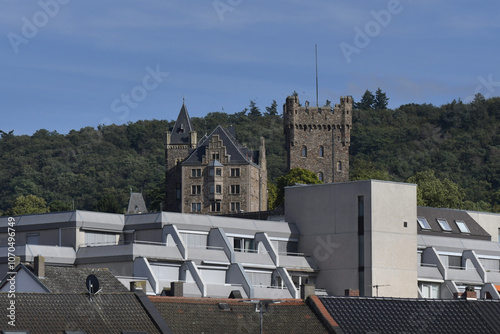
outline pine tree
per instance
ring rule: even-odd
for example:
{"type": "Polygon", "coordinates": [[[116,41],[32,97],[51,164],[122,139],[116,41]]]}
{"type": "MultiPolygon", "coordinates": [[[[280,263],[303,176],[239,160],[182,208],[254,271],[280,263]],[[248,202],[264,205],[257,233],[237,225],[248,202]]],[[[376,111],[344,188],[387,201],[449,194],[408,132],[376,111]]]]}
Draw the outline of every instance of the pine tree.
{"type": "Polygon", "coordinates": [[[278,115],[277,108],[277,103],[274,99],[270,107],[266,107],[266,111],[265,115],[269,115],[271,116],[278,115]]]}
{"type": "Polygon", "coordinates": [[[366,90],[362,97],[360,102],[359,103],[355,103],[354,107],[357,109],[364,110],[369,110],[374,109],[375,99],[375,95],[374,97],[373,93],[368,90],[366,90]]]}
{"type": "Polygon", "coordinates": [[[380,88],[378,88],[375,94],[375,96],[374,109],[379,110],[387,109],[388,102],[389,98],[387,98],[386,93],[382,92],[380,88]]]}

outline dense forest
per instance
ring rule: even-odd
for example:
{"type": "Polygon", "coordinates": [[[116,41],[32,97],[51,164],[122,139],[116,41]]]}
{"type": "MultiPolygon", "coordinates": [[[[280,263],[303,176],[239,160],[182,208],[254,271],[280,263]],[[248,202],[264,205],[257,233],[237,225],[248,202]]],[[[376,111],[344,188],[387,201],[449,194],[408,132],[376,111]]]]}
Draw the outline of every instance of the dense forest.
{"type": "MultiPolygon", "coordinates": [[[[407,104],[393,110],[386,108],[388,98],[378,89],[375,96],[368,91],[359,102],[355,104],[351,142],[351,180],[371,178],[419,183],[419,205],[443,206],[500,212],[500,97],[485,99],[479,93],[471,103],[455,101],[439,107],[428,104],[407,104]]],[[[34,194],[51,212],[74,209],[123,212],[127,205],[130,191],[142,191],[150,210],[159,210],[164,180],[164,134],[173,124],[172,120],[145,120],[123,125],[102,125],[97,128],[87,127],[64,134],[41,129],[31,136],[0,131],[0,214],[13,214],[20,201],[34,194]]],[[[250,105],[237,113],[212,112],[201,118],[193,117],[192,122],[200,137],[220,124],[224,126],[235,125],[238,141],[257,150],[260,136],[265,137],[270,182],[275,183],[286,173],[285,142],[282,124],[282,116],[275,101],[262,110],[251,100],[250,105]]]]}

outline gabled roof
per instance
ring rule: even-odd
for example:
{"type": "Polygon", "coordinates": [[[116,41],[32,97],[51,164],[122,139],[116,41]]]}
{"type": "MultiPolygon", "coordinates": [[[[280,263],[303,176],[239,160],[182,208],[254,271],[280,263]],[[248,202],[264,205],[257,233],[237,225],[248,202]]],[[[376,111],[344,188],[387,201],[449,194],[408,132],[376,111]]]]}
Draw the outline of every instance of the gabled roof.
{"type": "MultiPolygon", "coordinates": [[[[150,300],[159,311],[174,333],[260,333],[260,314],[256,310],[256,300],[228,299],[169,297],[149,296],[150,300]]],[[[320,320],[314,313],[302,300],[290,299],[274,304],[269,304],[266,312],[262,312],[263,333],[327,333],[327,329],[322,324],[320,320]]]]}
{"type": "Polygon", "coordinates": [[[202,138],[199,142],[196,148],[183,163],[183,165],[197,165],[202,163],[202,158],[205,154],[210,142],[214,135],[218,135],[226,148],[226,152],[230,157],[229,164],[253,163],[258,163],[258,153],[250,150],[242,145],[225,129],[221,126],[219,124],[213,132],[209,135],[202,138]]]}
{"type": "Polygon", "coordinates": [[[500,312],[500,301],[482,300],[469,301],[463,300],[410,299],[382,298],[318,296],[319,299],[335,322],[339,325],[342,331],[346,333],[429,333],[437,334],[442,333],[498,333],[498,316],[500,312]]]}
{"type": "Polygon", "coordinates": [[[146,206],[142,193],[131,193],[128,206],[127,213],[130,214],[142,213],[146,213],[148,212],[146,206]]]}
{"type": "MultiPolygon", "coordinates": [[[[139,296],[133,293],[99,294],[93,295],[92,302],[87,294],[62,294],[16,293],[15,298],[15,328],[8,324],[9,318],[4,316],[0,322],[0,330],[26,330],[30,333],[62,333],[66,331],[84,331],[88,333],[121,333],[125,331],[130,332],[146,332],[150,334],[161,333],[171,333],[167,325],[158,315],[156,319],[141,301],[139,296]]],[[[0,293],[0,304],[9,305],[10,300],[7,293],[0,293]]]]}
{"type": "Polygon", "coordinates": [[[430,230],[422,229],[418,223],[417,228],[418,234],[425,235],[432,235],[453,237],[486,240],[491,241],[491,236],[465,211],[453,209],[422,207],[417,207],[417,217],[425,217],[431,228],[430,230]],[[451,231],[443,231],[436,219],[445,219],[451,228],[451,231]],[[469,229],[470,233],[462,233],[456,223],[457,219],[459,221],[463,221],[469,229]]]}
{"type": "Polygon", "coordinates": [[[189,132],[193,130],[188,112],[184,102],[182,106],[177,119],[171,131],[171,144],[188,144],[190,136],[189,132]]]}

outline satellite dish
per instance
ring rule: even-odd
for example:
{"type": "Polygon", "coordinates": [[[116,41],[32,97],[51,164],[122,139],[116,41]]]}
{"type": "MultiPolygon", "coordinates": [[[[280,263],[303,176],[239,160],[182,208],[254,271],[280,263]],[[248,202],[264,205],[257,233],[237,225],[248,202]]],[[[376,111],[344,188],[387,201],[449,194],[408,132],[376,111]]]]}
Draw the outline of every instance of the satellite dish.
{"type": "Polygon", "coordinates": [[[86,280],[86,286],[89,293],[94,294],[98,292],[99,290],[99,281],[97,277],[94,275],[92,274],[88,276],[86,280]]]}

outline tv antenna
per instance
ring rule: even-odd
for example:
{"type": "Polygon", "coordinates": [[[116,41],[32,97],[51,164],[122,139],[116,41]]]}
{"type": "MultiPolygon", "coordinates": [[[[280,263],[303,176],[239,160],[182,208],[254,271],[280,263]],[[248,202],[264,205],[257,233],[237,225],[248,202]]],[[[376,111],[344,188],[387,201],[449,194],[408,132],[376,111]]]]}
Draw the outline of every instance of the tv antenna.
{"type": "Polygon", "coordinates": [[[377,285],[371,285],[373,286],[371,287],[376,289],[376,297],[378,297],[378,289],[381,287],[391,286],[389,284],[381,285],[383,284],[379,284],[377,285]]]}
{"type": "Polygon", "coordinates": [[[98,278],[95,275],[91,274],[87,276],[86,282],[86,286],[89,293],[89,298],[92,303],[92,296],[96,294],[101,291],[99,287],[100,287],[98,278]]]}
{"type": "Polygon", "coordinates": [[[317,48],[317,44],[315,44],[315,50],[316,68],[316,107],[319,107],[318,92],[318,63],[317,48]]]}

